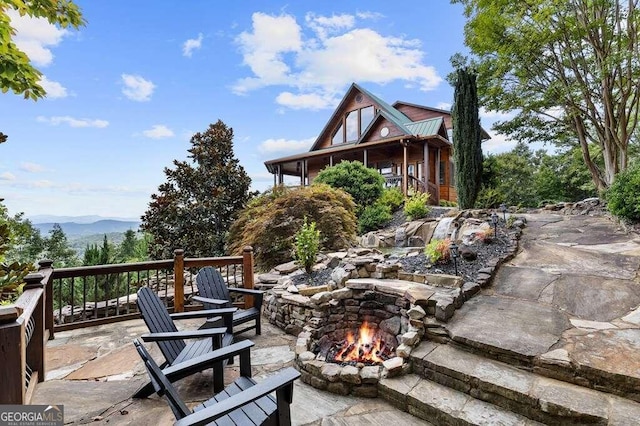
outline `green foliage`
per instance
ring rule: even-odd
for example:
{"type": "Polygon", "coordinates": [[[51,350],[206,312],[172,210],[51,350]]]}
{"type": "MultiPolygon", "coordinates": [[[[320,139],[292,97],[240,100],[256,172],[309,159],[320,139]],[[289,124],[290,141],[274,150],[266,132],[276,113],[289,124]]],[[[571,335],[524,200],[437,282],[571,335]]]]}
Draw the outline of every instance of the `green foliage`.
{"type": "Polygon", "coordinates": [[[433,239],[429,242],[425,248],[425,254],[428,260],[433,264],[438,262],[445,263],[449,261],[450,257],[450,252],[449,248],[451,243],[450,239],[433,239]]]}
{"type": "Polygon", "coordinates": [[[191,162],[174,160],[174,169],[164,168],[167,182],[160,185],[157,194],[153,194],[149,207],[143,216],[141,228],[153,236],[153,242],[150,248],[150,255],[155,258],[171,258],[175,249],[182,248],[189,257],[205,257],[223,255],[225,251],[225,242],[226,234],[237,214],[245,205],[250,198],[249,188],[251,180],[233,153],[233,130],[220,121],[210,125],[204,133],[196,133],[191,139],[192,148],[188,151],[191,162]]]}
{"type": "Polygon", "coordinates": [[[638,123],[638,111],[640,107],[640,63],[637,57],[640,32],[633,30],[640,26],[640,16],[635,2],[578,0],[562,1],[531,0],[525,3],[506,0],[452,0],[464,5],[467,21],[465,27],[465,43],[476,60],[480,104],[491,111],[516,112],[514,117],[493,127],[496,131],[517,140],[529,142],[548,142],[565,147],[575,147],[582,150],[583,160],[596,189],[600,191],[611,184],[616,173],[627,167],[628,149],[638,123]],[[589,146],[592,141],[600,148],[598,155],[593,156],[589,146]]]}
{"type": "Polygon", "coordinates": [[[391,212],[398,210],[404,202],[404,196],[400,188],[396,187],[392,187],[390,188],[385,188],[377,202],[382,204],[388,206],[391,212]]]}
{"type": "Polygon", "coordinates": [[[385,226],[392,218],[391,210],[389,206],[379,201],[372,205],[365,207],[358,218],[358,233],[363,234],[370,231],[377,230],[385,226]]]}
{"type": "Polygon", "coordinates": [[[316,222],[307,223],[307,219],[305,216],[303,225],[300,230],[296,233],[295,240],[295,258],[299,264],[303,266],[307,274],[311,274],[313,265],[314,265],[319,251],[320,237],[320,233],[316,228],[316,222]]]}
{"type": "Polygon", "coordinates": [[[456,207],[459,205],[454,201],[445,200],[441,199],[438,204],[442,207],[456,207]]]}
{"type": "Polygon", "coordinates": [[[633,221],[640,221],[640,163],[637,163],[628,169],[618,174],[612,185],[606,193],[606,198],[608,202],[608,207],[611,213],[619,217],[633,221]]]}
{"type": "Polygon", "coordinates": [[[552,155],[542,150],[534,152],[523,142],[519,142],[512,151],[485,157],[483,168],[483,187],[477,199],[476,206],[482,208],[494,208],[502,204],[536,207],[544,200],[569,201],[576,201],[595,195],[595,189],[584,164],[581,160],[581,152],[577,148],[566,151],[562,151],[552,155]]]}
{"type": "Polygon", "coordinates": [[[513,225],[517,219],[516,216],[512,215],[509,215],[507,218],[506,222],[506,226],[509,228],[513,227],[513,225]]]}
{"type": "Polygon", "coordinates": [[[431,210],[431,207],[428,205],[430,197],[428,193],[417,193],[412,196],[405,202],[404,211],[407,217],[411,220],[419,219],[427,216],[431,210]]]}
{"type": "Polygon", "coordinates": [[[476,81],[476,73],[467,66],[456,70],[454,97],[454,102],[452,110],[454,154],[454,160],[457,173],[456,180],[457,199],[461,209],[468,209],[474,207],[481,185],[483,155],[481,144],[481,132],[476,81]]]}
{"type": "Polygon", "coordinates": [[[14,235],[12,235],[11,218],[7,215],[7,210],[1,202],[0,204],[0,304],[5,304],[13,302],[19,295],[24,284],[24,278],[27,274],[35,269],[32,263],[25,262],[7,261],[6,257],[7,253],[12,247],[14,243],[14,235]]]}
{"type": "Polygon", "coordinates": [[[362,209],[366,206],[373,204],[382,194],[384,187],[384,178],[376,170],[366,167],[361,163],[357,161],[343,161],[332,167],[328,167],[319,172],[313,183],[316,184],[326,184],[334,188],[342,189],[351,195],[358,208],[362,209]]]}
{"type": "Polygon", "coordinates": [[[39,83],[42,76],[41,72],[32,66],[30,60],[26,54],[17,47],[14,41],[15,32],[11,25],[7,10],[15,10],[22,16],[26,15],[36,18],[45,18],[49,23],[65,28],[72,27],[76,29],[85,24],[80,11],[76,4],[69,0],[53,0],[49,1],[33,0],[7,0],[0,2],[0,88],[4,94],[11,89],[16,94],[22,94],[26,100],[30,98],[34,100],[44,97],[46,93],[39,83]]]}
{"type": "Polygon", "coordinates": [[[256,267],[265,270],[290,260],[294,245],[294,236],[304,223],[304,218],[315,223],[320,233],[320,248],[333,251],[348,248],[354,242],[356,228],[355,205],[351,197],[346,192],[321,184],[315,184],[309,187],[289,188],[279,186],[254,198],[240,214],[231,227],[228,238],[229,251],[233,254],[241,254],[244,246],[252,246],[254,250],[256,267]]]}
{"type": "Polygon", "coordinates": [[[49,233],[49,237],[45,238],[44,243],[44,258],[53,260],[53,268],[61,268],[78,266],[80,262],[75,251],[70,246],[66,235],[58,223],[57,222],[49,233]]]}

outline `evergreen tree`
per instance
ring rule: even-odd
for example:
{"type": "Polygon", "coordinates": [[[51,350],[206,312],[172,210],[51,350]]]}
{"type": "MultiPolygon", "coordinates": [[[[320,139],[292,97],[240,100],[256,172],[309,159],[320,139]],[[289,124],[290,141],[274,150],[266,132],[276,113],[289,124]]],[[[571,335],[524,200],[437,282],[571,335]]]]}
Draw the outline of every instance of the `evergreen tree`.
{"type": "Polygon", "coordinates": [[[136,242],[137,244],[136,234],[133,230],[129,229],[124,234],[124,239],[121,243],[118,249],[117,257],[119,262],[125,262],[136,259],[136,242]]]}
{"type": "Polygon", "coordinates": [[[152,194],[148,210],[143,214],[141,228],[153,236],[153,242],[150,246],[150,255],[155,258],[172,258],[174,249],[183,248],[190,257],[224,255],[226,233],[231,225],[237,212],[243,207],[250,197],[249,188],[251,180],[233,153],[233,130],[219,120],[203,133],[196,133],[191,139],[192,148],[188,150],[190,161],[174,161],[174,169],[165,168],[167,181],[159,186],[157,194],[152,194]]]}
{"type": "Polygon", "coordinates": [[[102,247],[100,251],[100,264],[104,265],[112,263],[110,262],[111,256],[111,248],[107,237],[105,233],[103,240],[103,244],[102,247]]]}
{"type": "Polygon", "coordinates": [[[96,244],[87,244],[84,254],[83,261],[83,265],[86,266],[96,265],[100,264],[100,250],[96,244]]]}
{"type": "Polygon", "coordinates": [[[459,67],[455,74],[454,104],[452,111],[454,154],[454,160],[457,173],[456,180],[456,187],[459,207],[463,209],[473,208],[481,187],[482,167],[481,129],[479,117],[476,78],[475,72],[468,67],[459,67]]]}
{"type": "Polygon", "coordinates": [[[44,239],[45,257],[54,261],[53,266],[57,268],[70,267],[75,266],[79,263],[75,252],[69,245],[66,235],[59,224],[55,223],[53,228],[49,233],[49,237],[44,239]]]}

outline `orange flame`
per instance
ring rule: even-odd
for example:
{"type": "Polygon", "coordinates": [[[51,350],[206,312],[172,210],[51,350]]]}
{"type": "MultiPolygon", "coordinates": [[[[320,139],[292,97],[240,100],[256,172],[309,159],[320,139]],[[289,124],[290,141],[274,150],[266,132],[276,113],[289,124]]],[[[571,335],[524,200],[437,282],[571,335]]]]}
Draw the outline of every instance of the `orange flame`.
{"type": "Polygon", "coordinates": [[[349,361],[362,362],[371,362],[380,363],[385,360],[379,356],[383,352],[382,344],[382,340],[376,336],[375,329],[371,328],[365,320],[359,330],[359,337],[357,340],[351,332],[347,334],[345,346],[335,355],[335,360],[341,362],[349,361]]]}

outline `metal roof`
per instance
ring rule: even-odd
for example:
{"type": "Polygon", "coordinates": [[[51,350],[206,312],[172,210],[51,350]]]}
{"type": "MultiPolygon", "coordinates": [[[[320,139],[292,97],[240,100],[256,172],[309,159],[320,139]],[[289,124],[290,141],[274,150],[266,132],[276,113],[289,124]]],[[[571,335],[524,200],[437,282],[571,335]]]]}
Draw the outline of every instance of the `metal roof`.
{"type": "Polygon", "coordinates": [[[443,123],[443,119],[444,118],[440,117],[433,118],[424,120],[408,123],[404,125],[406,129],[410,131],[411,134],[418,136],[433,136],[437,135],[443,123]]]}

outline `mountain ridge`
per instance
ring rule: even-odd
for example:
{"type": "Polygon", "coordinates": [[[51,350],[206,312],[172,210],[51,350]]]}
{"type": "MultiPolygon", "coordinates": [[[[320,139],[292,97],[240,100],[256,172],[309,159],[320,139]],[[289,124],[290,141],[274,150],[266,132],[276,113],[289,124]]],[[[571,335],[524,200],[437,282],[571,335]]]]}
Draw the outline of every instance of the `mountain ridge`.
{"type": "Polygon", "coordinates": [[[85,236],[97,234],[119,233],[123,233],[129,230],[137,231],[141,222],[137,221],[129,221],[105,219],[89,223],[65,222],[34,223],[33,226],[40,231],[43,236],[47,235],[53,228],[56,223],[58,223],[66,236],[85,236]]]}

